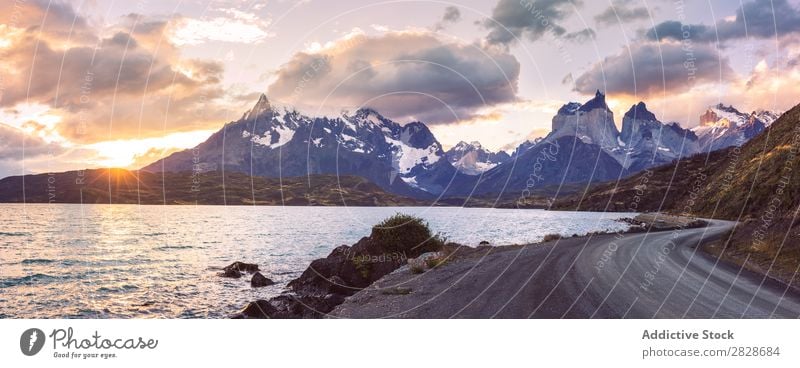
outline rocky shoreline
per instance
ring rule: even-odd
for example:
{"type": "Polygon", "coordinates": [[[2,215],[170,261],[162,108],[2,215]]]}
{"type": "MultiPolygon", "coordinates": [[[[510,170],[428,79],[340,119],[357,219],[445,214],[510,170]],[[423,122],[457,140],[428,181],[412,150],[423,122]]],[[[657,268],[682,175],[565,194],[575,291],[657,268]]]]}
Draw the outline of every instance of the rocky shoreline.
{"type": "MultiPolygon", "coordinates": [[[[422,274],[430,269],[461,260],[530,245],[491,246],[486,241],[476,248],[443,241],[438,235],[433,234],[421,220],[408,216],[398,215],[375,226],[369,236],[363,238],[352,246],[342,245],[334,249],[327,257],[314,260],[300,276],[287,284],[287,291],[268,300],[262,299],[248,303],[241,311],[230,317],[237,319],[270,318],[290,319],[295,318],[324,318],[349,297],[373,285],[379,280],[392,273],[422,274]]],[[[638,232],[704,226],[704,221],[662,215],[644,214],[632,219],[622,219],[631,225],[629,232],[638,232]]],[[[267,279],[259,273],[257,265],[236,262],[224,268],[221,277],[241,277],[240,272],[254,273],[252,282],[255,287],[256,280],[267,279]]],[[[400,285],[380,289],[382,295],[403,295],[411,292],[409,288],[400,285]]],[[[555,233],[545,237],[545,242],[560,239],[555,233]]],[[[572,238],[601,235],[601,231],[572,238]]]]}
{"type": "Polygon", "coordinates": [[[363,238],[352,246],[342,245],[336,248],[325,258],[314,260],[306,270],[297,278],[288,283],[286,292],[268,300],[257,300],[249,304],[231,318],[322,318],[340,304],[348,297],[369,286],[379,279],[405,265],[412,259],[436,252],[451,254],[457,252],[460,246],[453,244],[447,244],[437,235],[431,233],[426,224],[419,219],[403,215],[397,215],[373,227],[371,235],[363,238]]]}

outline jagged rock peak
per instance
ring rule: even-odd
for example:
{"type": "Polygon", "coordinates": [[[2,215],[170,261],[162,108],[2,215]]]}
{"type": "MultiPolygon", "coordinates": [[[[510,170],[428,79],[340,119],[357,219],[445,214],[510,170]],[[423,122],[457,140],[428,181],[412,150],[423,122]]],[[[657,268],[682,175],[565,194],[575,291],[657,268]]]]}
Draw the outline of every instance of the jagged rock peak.
{"type": "Polygon", "coordinates": [[[577,102],[569,102],[561,107],[558,111],[558,114],[563,115],[571,115],[575,113],[581,106],[581,104],[577,102]]]}
{"type": "Polygon", "coordinates": [[[348,113],[343,113],[343,117],[347,120],[359,124],[365,124],[380,127],[388,127],[399,126],[399,124],[384,116],[372,108],[364,107],[358,109],[352,116],[348,116],[348,113]]]}
{"type": "Polygon", "coordinates": [[[380,114],[375,110],[371,108],[367,107],[362,107],[357,110],[355,115],[358,116],[364,116],[375,115],[380,116],[380,114]]]}
{"type": "Polygon", "coordinates": [[[474,149],[481,150],[482,146],[480,142],[478,141],[467,142],[465,141],[460,141],[452,148],[459,150],[470,149],[474,149]]]}
{"type": "Polygon", "coordinates": [[[719,120],[719,118],[716,113],[712,110],[711,109],[707,109],[699,118],[699,122],[700,126],[705,126],[714,124],[715,122],[719,120]]]}
{"type": "Polygon", "coordinates": [[[654,121],[658,121],[655,115],[647,109],[645,102],[640,102],[634,105],[625,113],[624,117],[639,120],[654,121]]]}
{"type": "Polygon", "coordinates": [[[735,112],[739,112],[738,110],[731,105],[726,106],[722,103],[719,103],[713,107],[725,111],[735,112]]]}
{"type": "Polygon", "coordinates": [[[264,113],[264,112],[271,111],[271,105],[266,95],[262,93],[253,108],[246,112],[243,117],[245,120],[254,118],[264,113]]]}
{"type": "Polygon", "coordinates": [[[580,111],[587,112],[598,108],[603,109],[610,112],[611,111],[607,105],[605,99],[605,95],[599,91],[599,88],[596,92],[595,97],[588,101],[579,108],[580,111]]]}

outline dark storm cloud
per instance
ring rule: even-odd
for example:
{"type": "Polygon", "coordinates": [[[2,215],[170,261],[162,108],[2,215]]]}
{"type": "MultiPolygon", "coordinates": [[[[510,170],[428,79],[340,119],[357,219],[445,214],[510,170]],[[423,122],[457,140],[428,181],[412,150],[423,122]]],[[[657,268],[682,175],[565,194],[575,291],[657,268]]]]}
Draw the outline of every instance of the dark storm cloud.
{"type": "Polygon", "coordinates": [[[678,93],[687,92],[696,84],[723,83],[732,79],[734,75],[727,58],[722,58],[713,46],[699,45],[688,51],[679,44],[665,44],[643,43],[631,46],[630,53],[626,49],[615,55],[609,56],[590,67],[590,69],[575,79],[575,90],[585,94],[594,93],[597,89],[604,90],[609,94],[638,95],[646,95],[654,93],[678,93]]]}
{"type": "Polygon", "coordinates": [[[667,21],[659,24],[647,31],[646,37],[653,40],[661,40],[668,39],[677,40],[690,39],[695,42],[706,42],[710,43],[717,42],[724,43],[728,41],[749,37],[764,38],[782,37],[800,32],[800,11],[785,0],[757,0],[742,5],[736,12],[734,19],[718,21],[715,25],[711,26],[700,24],[686,24],[676,21],[667,21]]]}
{"type": "Polygon", "coordinates": [[[626,1],[617,1],[596,16],[594,18],[598,25],[605,26],[614,25],[620,23],[626,23],[649,18],[650,16],[647,8],[643,6],[631,6],[632,1],[628,0],[626,1]]]}
{"type": "Polygon", "coordinates": [[[269,88],[270,98],[301,107],[330,109],[364,107],[371,107],[390,117],[397,119],[419,119],[431,124],[448,123],[473,117],[480,108],[516,100],[520,65],[514,56],[504,52],[486,50],[477,45],[448,43],[440,40],[430,33],[395,32],[376,37],[360,36],[356,39],[342,40],[339,45],[319,53],[297,53],[279,72],[275,81],[269,88]]]}
{"type": "Polygon", "coordinates": [[[559,23],[574,11],[574,7],[581,5],[581,1],[561,0],[500,0],[493,10],[491,18],[484,20],[483,25],[490,31],[485,40],[490,44],[498,45],[510,45],[518,39],[525,38],[532,41],[536,41],[549,32],[553,37],[561,37],[569,32],[559,23]]]}

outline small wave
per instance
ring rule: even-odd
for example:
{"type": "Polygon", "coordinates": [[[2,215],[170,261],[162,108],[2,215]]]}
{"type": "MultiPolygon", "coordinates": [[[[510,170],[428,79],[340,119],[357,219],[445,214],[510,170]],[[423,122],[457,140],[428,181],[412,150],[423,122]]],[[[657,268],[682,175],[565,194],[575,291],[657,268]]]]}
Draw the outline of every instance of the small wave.
{"type": "Polygon", "coordinates": [[[202,317],[197,311],[188,309],[182,311],[177,318],[191,318],[189,319],[195,318],[202,317]]]}
{"type": "Polygon", "coordinates": [[[271,274],[278,275],[289,275],[300,274],[303,272],[301,271],[281,271],[283,272],[273,271],[275,272],[270,272],[271,274]]]}
{"type": "Polygon", "coordinates": [[[108,318],[111,312],[108,308],[98,309],[89,309],[83,308],[76,311],[78,312],[71,315],[66,316],[63,318],[72,319],[98,318],[108,318]]]}
{"type": "Polygon", "coordinates": [[[159,250],[163,250],[182,249],[190,249],[194,248],[194,246],[190,246],[186,245],[187,246],[162,246],[154,248],[154,249],[159,250]]]}
{"type": "Polygon", "coordinates": [[[107,293],[122,292],[126,291],[139,289],[137,286],[133,285],[126,284],[121,286],[115,287],[101,287],[97,289],[97,292],[103,293],[107,293]]]}
{"type": "Polygon", "coordinates": [[[34,274],[22,277],[0,280],[0,288],[6,288],[21,285],[43,283],[47,283],[52,282],[58,279],[58,277],[45,274],[40,274],[36,273],[38,274],[34,274]]]}
{"type": "Polygon", "coordinates": [[[20,262],[22,264],[46,264],[58,262],[56,260],[46,259],[25,259],[20,262]]]}
{"type": "Polygon", "coordinates": [[[151,236],[156,236],[167,235],[167,233],[163,232],[155,232],[151,233],[146,233],[142,234],[142,236],[153,237],[151,236]]]}
{"type": "Polygon", "coordinates": [[[25,232],[0,232],[0,236],[16,237],[17,236],[29,236],[32,234],[25,232]]]}

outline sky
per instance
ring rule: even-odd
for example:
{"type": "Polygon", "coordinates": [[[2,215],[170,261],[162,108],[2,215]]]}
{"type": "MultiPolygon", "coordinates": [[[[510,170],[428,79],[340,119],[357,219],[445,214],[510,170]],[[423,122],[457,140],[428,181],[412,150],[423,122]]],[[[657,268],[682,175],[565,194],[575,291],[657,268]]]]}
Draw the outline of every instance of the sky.
{"type": "Polygon", "coordinates": [[[570,101],[585,102],[598,90],[605,92],[618,126],[630,105],[643,100],[661,121],[697,126],[699,115],[709,106],[720,102],[746,112],[758,109],[785,111],[800,101],[800,0],[697,1],[693,0],[499,0],[435,1],[278,0],[272,1],[207,0],[159,1],[51,0],[7,0],[0,3],[0,177],[100,167],[139,168],[172,152],[193,147],[228,122],[237,120],[264,92],[275,107],[296,109],[310,116],[332,116],[370,106],[401,124],[419,120],[427,124],[446,148],[462,141],[478,141],[492,150],[510,150],[523,141],[548,134],[556,109],[570,101]]]}

